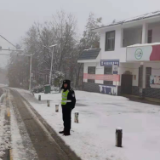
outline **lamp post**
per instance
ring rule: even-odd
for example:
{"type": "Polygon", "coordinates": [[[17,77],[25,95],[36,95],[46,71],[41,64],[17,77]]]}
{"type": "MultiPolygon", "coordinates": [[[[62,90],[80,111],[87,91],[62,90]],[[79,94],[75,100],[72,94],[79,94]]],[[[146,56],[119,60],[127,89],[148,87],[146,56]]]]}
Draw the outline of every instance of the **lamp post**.
{"type": "Polygon", "coordinates": [[[23,54],[20,56],[25,56],[30,57],[30,73],[29,86],[29,91],[33,90],[32,89],[32,65],[33,55],[35,54],[25,54],[27,55],[23,54]]]}
{"type": "Polygon", "coordinates": [[[33,54],[31,54],[30,57],[30,76],[29,87],[29,91],[33,90],[32,89],[32,64],[33,54]]]}
{"type": "Polygon", "coordinates": [[[49,83],[51,86],[52,75],[53,61],[53,59],[54,47],[58,45],[56,44],[50,46],[49,47],[45,46],[43,47],[47,48],[53,48],[52,52],[51,65],[49,79],[49,83]]]}

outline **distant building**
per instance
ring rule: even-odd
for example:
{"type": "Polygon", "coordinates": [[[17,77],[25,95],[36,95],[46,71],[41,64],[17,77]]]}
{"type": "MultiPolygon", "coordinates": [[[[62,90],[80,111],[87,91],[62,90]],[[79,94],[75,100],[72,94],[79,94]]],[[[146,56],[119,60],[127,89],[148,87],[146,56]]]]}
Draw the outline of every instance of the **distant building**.
{"type": "Polygon", "coordinates": [[[114,94],[118,95],[123,94],[144,95],[148,97],[160,98],[160,11],[147,14],[122,21],[113,23],[109,25],[93,29],[94,32],[98,32],[100,35],[100,49],[90,49],[83,52],[79,58],[78,62],[84,64],[83,79],[83,88],[85,91],[100,92],[108,94],[114,94]]]}

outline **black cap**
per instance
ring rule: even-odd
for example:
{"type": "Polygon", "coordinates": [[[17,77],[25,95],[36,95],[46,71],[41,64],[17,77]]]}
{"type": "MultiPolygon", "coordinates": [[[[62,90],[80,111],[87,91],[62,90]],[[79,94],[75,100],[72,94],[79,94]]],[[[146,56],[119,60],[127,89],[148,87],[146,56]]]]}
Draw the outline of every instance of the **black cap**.
{"type": "Polygon", "coordinates": [[[63,84],[67,83],[65,84],[70,84],[71,81],[69,80],[65,80],[64,79],[63,84]]]}
{"type": "Polygon", "coordinates": [[[64,89],[64,84],[67,84],[67,89],[70,89],[70,85],[71,81],[69,80],[63,80],[63,83],[61,88],[64,89]]]}

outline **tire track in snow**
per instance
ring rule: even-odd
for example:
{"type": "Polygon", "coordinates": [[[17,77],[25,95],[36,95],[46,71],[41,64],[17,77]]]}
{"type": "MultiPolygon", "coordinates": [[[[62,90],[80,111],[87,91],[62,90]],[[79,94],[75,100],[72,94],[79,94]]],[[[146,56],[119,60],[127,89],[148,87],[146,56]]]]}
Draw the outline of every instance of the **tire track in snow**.
{"type": "Polygon", "coordinates": [[[17,108],[14,103],[12,94],[11,96],[10,94],[11,101],[10,100],[11,113],[11,124],[12,140],[13,146],[12,144],[13,150],[13,159],[16,160],[38,160],[38,158],[35,150],[32,144],[31,139],[30,139],[24,124],[17,108]],[[12,101],[12,104],[11,102],[12,101]]]}
{"type": "Polygon", "coordinates": [[[3,159],[8,159],[9,153],[9,151],[11,147],[11,140],[10,123],[10,115],[6,113],[10,113],[6,111],[8,111],[8,108],[7,108],[9,104],[8,105],[7,97],[8,99],[7,94],[8,96],[7,92],[1,96],[2,103],[0,109],[1,107],[0,118],[0,160],[3,159]]]}

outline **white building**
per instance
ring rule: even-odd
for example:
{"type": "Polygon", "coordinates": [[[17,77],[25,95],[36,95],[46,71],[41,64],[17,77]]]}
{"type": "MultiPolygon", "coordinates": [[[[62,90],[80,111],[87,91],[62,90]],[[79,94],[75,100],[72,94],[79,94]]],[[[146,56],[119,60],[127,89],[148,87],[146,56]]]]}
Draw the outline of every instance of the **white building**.
{"type": "Polygon", "coordinates": [[[79,58],[78,63],[84,63],[83,89],[87,91],[102,92],[108,94],[129,94],[138,95],[142,93],[148,97],[160,98],[160,34],[160,11],[155,12],[118,22],[102,27],[92,30],[100,34],[100,49],[95,49],[85,50],[79,58]]]}

